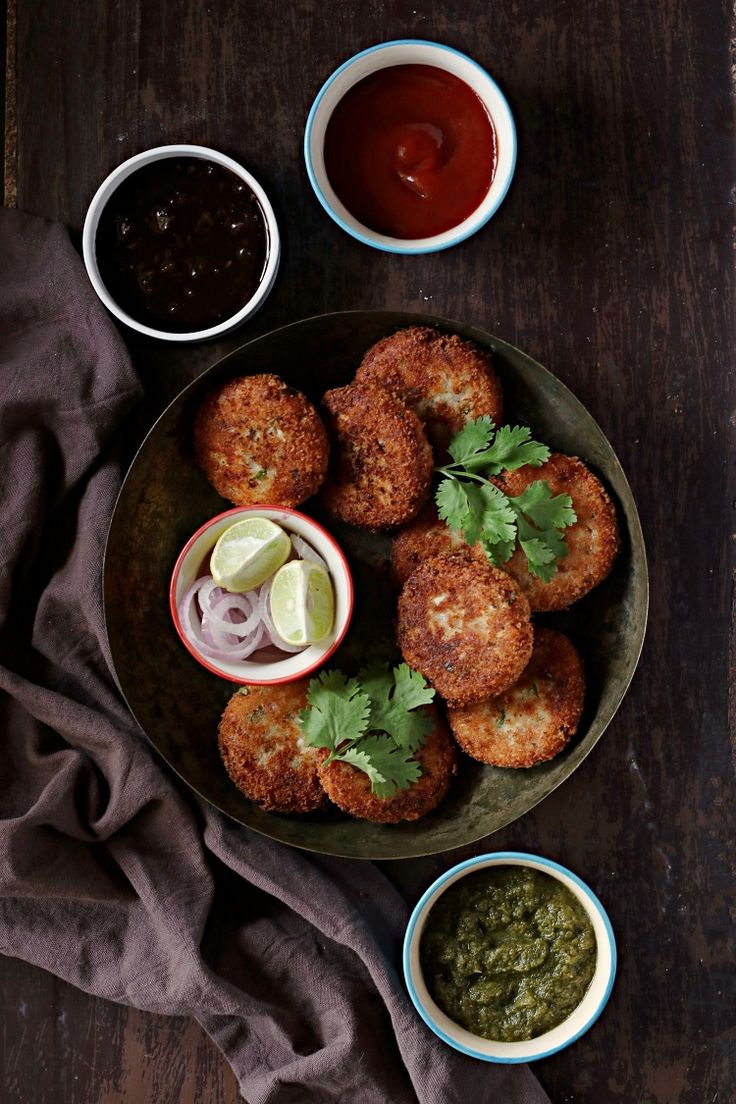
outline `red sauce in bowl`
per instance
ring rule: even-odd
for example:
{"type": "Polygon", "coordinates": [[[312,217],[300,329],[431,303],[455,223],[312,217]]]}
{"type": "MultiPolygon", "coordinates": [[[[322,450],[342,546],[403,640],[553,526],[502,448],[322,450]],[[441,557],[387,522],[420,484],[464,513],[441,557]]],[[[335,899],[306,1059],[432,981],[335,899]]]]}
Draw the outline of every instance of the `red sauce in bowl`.
{"type": "Polygon", "coordinates": [[[491,185],[497,165],[496,134],[486,107],[470,85],[444,70],[428,65],[402,65],[379,70],[351,87],[337,105],[326,128],[324,151],[326,173],[336,194],[353,216],[373,231],[401,239],[418,239],[440,234],[460,224],[481,204],[491,185]]]}

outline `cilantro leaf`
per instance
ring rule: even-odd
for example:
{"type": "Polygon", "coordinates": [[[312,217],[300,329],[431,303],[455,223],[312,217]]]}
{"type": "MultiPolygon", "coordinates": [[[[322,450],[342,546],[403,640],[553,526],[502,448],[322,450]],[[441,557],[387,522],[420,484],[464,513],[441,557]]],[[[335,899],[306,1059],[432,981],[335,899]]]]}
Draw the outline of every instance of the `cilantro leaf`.
{"type": "Polygon", "coordinates": [[[471,511],[468,493],[468,484],[463,484],[453,477],[447,477],[441,481],[436,494],[436,501],[439,517],[447,523],[453,529],[462,530],[471,520],[471,511]]]}
{"type": "Polygon", "coordinates": [[[329,671],[322,671],[317,678],[310,681],[308,696],[317,693],[321,687],[350,698],[361,688],[356,678],[347,678],[340,670],[334,669],[329,671]]]}
{"type": "Polygon", "coordinates": [[[550,455],[549,447],[533,439],[531,429],[526,426],[503,426],[496,429],[490,417],[483,416],[468,422],[453,438],[447,450],[454,463],[438,470],[445,474],[457,468],[464,468],[466,472],[476,472],[487,468],[487,474],[497,474],[502,470],[515,470],[527,464],[537,467],[547,461],[550,455]]]}
{"type": "Polygon", "coordinates": [[[380,698],[385,691],[386,697],[393,685],[392,677],[389,671],[389,664],[385,662],[377,662],[363,668],[359,671],[358,678],[361,689],[371,700],[371,717],[373,713],[374,702],[380,698]]]}
{"type": "Polygon", "coordinates": [[[364,772],[370,778],[372,792],[377,793],[379,787],[385,787],[387,780],[374,764],[369,753],[354,745],[347,749],[336,758],[364,772]]]}
{"type": "Polygon", "coordinates": [[[469,460],[478,453],[487,450],[494,432],[494,424],[489,416],[482,416],[477,419],[469,421],[453,438],[448,448],[448,452],[456,464],[467,466],[469,460]]]}
{"type": "Polygon", "coordinates": [[[367,772],[371,778],[373,792],[379,797],[391,797],[398,790],[405,790],[420,777],[422,769],[419,761],[414,758],[410,749],[399,747],[391,737],[383,734],[375,734],[365,737],[359,744],[359,754],[367,757],[370,763],[370,768],[367,772]]]}
{"type": "Polygon", "coordinates": [[[539,537],[526,540],[520,539],[520,545],[526,556],[528,569],[532,574],[536,575],[546,582],[550,581],[557,570],[555,555],[551,548],[539,537]]]}
{"type": "Polygon", "coordinates": [[[552,552],[556,560],[564,559],[568,554],[568,549],[565,539],[560,530],[553,528],[542,530],[537,529],[529,524],[523,517],[518,517],[517,526],[520,543],[537,539],[541,540],[552,552]]]}
{"type": "Polygon", "coordinates": [[[498,487],[489,484],[480,488],[483,496],[483,503],[482,528],[485,542],[494,543],[514,542],[516,535],[516,515],[514,510],[510,505],[508,499],[498,487]]]}
{"type": "Polygon", "coordinates": [[[390,797],[399,789],[405,789],[421,775],[421,764],[412,756],[422,745],[433,726],[433,719],[424,709],[434,698],[434,691],[419,673],[402,664],[389,671],[386,664],[363,669],[356,678],[349,679],[339,671],[322,672],[319,677],[310,681],[307,695],[308,707],[300,712],[299,722],[306,744],[330,751],[325,762],[342,761],[360,769],[370,778],[372,792],[381,797],[390,797]]]}
{"type": "Polygon", "coordinates": [[[327,749],[333,754],[347,741],[354,742],[364,734],[367,728],[370,714],[370,698],[361,692],[358,679],[347,679],[340,671],[321,672],[319,677],[310,681],[307,698],[310,707],[300,712],[300,725],[308,746],[327,749]]]}
{"type": "Polygon", "coordinates": [[[394,705],[399,704],[407,711],[429,704],[434,700],[435,694],[434,688],[430,687],[421,673],[413,669],[407,663],[403,663],[394,668],[395,691],[393,698],[394,705]]]}
{"type": "Polygon", "coordinates": [[[484,496],[485,486],[469,483],[464,486],[468,501],[468,514],[462,526],[463,537],[469,546],[476,544],[483,528],[483,516],[485,507],[484,496]]]}
{"type": "Polygon", "coordinates": [[[507,563],[517,544],[525,554],[529,571],[548,582],[557,571],[557,562],[569,553],[561,531],[577,521],[570,496],[563,494],[554,495],[545,480],[534,480],[519,496],[507,496],[490,478],[504,470],[516,470],[526,465],[540,466],[550,457],[549,447],[532,439],[530,427],[508,425],[495,429],[490,418],[483,417],[468,423],[453,439],[448,450],[455,463],[436,469],[444,478],[437,489],[436,500],[439,516],[452,529],[462,532],[465,541],[472,546],[479,542],[489,560],[497,566],[507,563]]]}
{"type": "Polygon", "coordinates": [[[511,557],[514,551],[516,544],[516,536],[513,540],[507,541],[496,541],[487,539],[485,535],[481,534],[480,543],[487,557],[494,566],[502,567],[511,557]]]}
{"type": "Polygon", "coordinates": [[[572,505],[571,496],[564,494],[559,494],[553,497],[549,486],[545,481],[536,480],[527,486],[519,496],[508,499],[517,510],[528,517],[536,527],[541,529],[564,528],[576,522],[577,517],[572,505]]]}
{"type": "Polygon", "coordinates": [[[404,663],[398,666],[390,674],[385,665],[366,669],[358,673],[363,690],[372,701],[368,730],[386,733],[393,738],[397,746],[413,751],[419,748],[433,727],[433,720],[426,713],[417,711],[418,707],[428,704],[433,700],[435,692],[427,684],[423,676],[404,663]]]}
{"type": "Polygon", "coordinates": [[[492,446],[489,450],[489,473],[496,474],[502,470],[515,470],[527,464],[539,466],[549,459],[550,451],[548,447],[532,439],[529,427],[517,427],[503,426],[497,432],[492,446]]]}
{"type": "Polygon", "coordinates": [[[568,555],[568,548],[561,530],[577,521],[570,495],[560,494],[553,497],[548,484],[542,481],[534,481],[520,495],[509,499],[517,515],[517,528],[520,545],[526,556],[529,571],[548,583],[557,572],[557,562],[568,555]]]}
{"type": "Polygon", "coordinates": [[[540,578],[543,583],[549,583],[557,572],[558,568],[556,563],[544,564],[536,564],[528,561],[527,566],[530,573],[540,578]]]}

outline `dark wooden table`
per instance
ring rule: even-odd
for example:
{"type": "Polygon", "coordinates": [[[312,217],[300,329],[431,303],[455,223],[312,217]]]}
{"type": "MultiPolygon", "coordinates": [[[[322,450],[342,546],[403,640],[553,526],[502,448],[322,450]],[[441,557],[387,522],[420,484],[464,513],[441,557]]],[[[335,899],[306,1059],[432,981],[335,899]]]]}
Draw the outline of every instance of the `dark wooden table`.
{"type": "MultiPolygon", "coordinates": [[[[560,376],[592,411],[618,452],[637,497],[649,551],[652,594],[649,634],[638,673],[614,724],[581,769],[541,806],[482,845],[537,850],[571,865],[595,888],[609,909],[619,943],[620,971],[610,1004],[596,1026],[572,1048],[536,1066],[554,1102],[723,1104],[736,1098],[732,924],[733,780],[728,720],[728,654],[733,555],[734,342],[730,198],[734,164],[728,3],[711,0],[556,0],[448,0],[431,8],[414,0],[387,0],[381,4],[200,0],[11,0],[7,23],[5,202],[79,228],[97,183],[119,162],[146,147],[174,141],[202,142],[234,155],[255,173],[272,196],[284,238],[279,282],[263,310],[239,334],[217,345],[171,348],[125,335],[149,391],[142,426],[200,369],[250,336],[303,316],[343,308],[391,308],[425,311],[477,324],[528,351],[560,376]],[[314,94],[337,64],[362,47],[398,36],[434,39],[467,51],[492,72],[506,91],[519,126],[520,154],[514,185],[501,210],[481,234],[443,255],[404,258],[375,252],[346,237],[323,213],[309,187],[300,149],[305,119],[314,94]]],[[[227,1065],[195,1024],[140,1013],[92,998],[23,963],[0,962],[2,1100],[30,1104],[235,1102],[238,1092],[227,1065]]],[[[453,859],[449,855],[389,868],[410,898],[453,859]]]]}

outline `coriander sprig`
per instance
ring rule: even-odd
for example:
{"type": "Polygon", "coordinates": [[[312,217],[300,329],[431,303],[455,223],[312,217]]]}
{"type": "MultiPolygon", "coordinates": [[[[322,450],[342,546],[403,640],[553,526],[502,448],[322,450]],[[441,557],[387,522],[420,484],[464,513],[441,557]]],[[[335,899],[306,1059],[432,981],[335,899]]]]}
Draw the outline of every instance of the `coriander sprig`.
{"type": "Polygon", "coordinates": [[[558,562],[569,553],[562,531],[577,520],[570,496],[563,494],[553,496],[549,484],[542,480],[533,481],[519,496],[508,496],[488,478],[505,470],[515,470],[525,465],[540,466],[550,457],[548,446],[532,439],[531,429],[521,426],[502,426],[497,431],[490,417],[484,416],[468,423],[453,439],[448,450],[453,463],[435,469],[444,477],[437,490],[436,499],[439,516],[453,529],[460,530],[469,546],[480,543],[490,561],[500,567],[510,559],[517,542],[526,556],[529,571],[548,583],[556,572],[558,562]]]}
{"type": "Polygon", "coordinates": [[[372,792],[381,797],[391,797],[399,790],[406,789],[421,776],[421,765],[413,755],[423,744],[433,725],[432,718],[420,707],[431,703],[435,693],[420,674],[404,663],[389,671],[387,665],[375,665],[360,671],[357,678],[347,678],[342,672],[335,670],[324,672],[310,681],[307,696],[309,707],[301,711],[299,721],[305,742],[314,748],[325,748],[329,752],[324,764],[336,761],[345,762],[365,772],[370,779],[372,792]]]}

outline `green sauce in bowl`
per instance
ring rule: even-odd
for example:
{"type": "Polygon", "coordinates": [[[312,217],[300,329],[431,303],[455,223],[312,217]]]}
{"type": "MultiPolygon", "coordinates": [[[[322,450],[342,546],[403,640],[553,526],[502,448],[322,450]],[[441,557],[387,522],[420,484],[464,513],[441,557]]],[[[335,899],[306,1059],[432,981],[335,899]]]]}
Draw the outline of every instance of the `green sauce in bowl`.
{"type": "Polygon", "coordinates": [[[537,870],[517,865],[492,867],[459,879],[445,891],[431,910],[420,941],[420,963],[427,987],[436,1004],[455,1022],[482,1038],[506,1042],[534,1039],[564,1021],[581,1002],[591,982],[596,966],[597,949],[595,932],[583,906],[569,890],[556,879],[537,870]]]}

